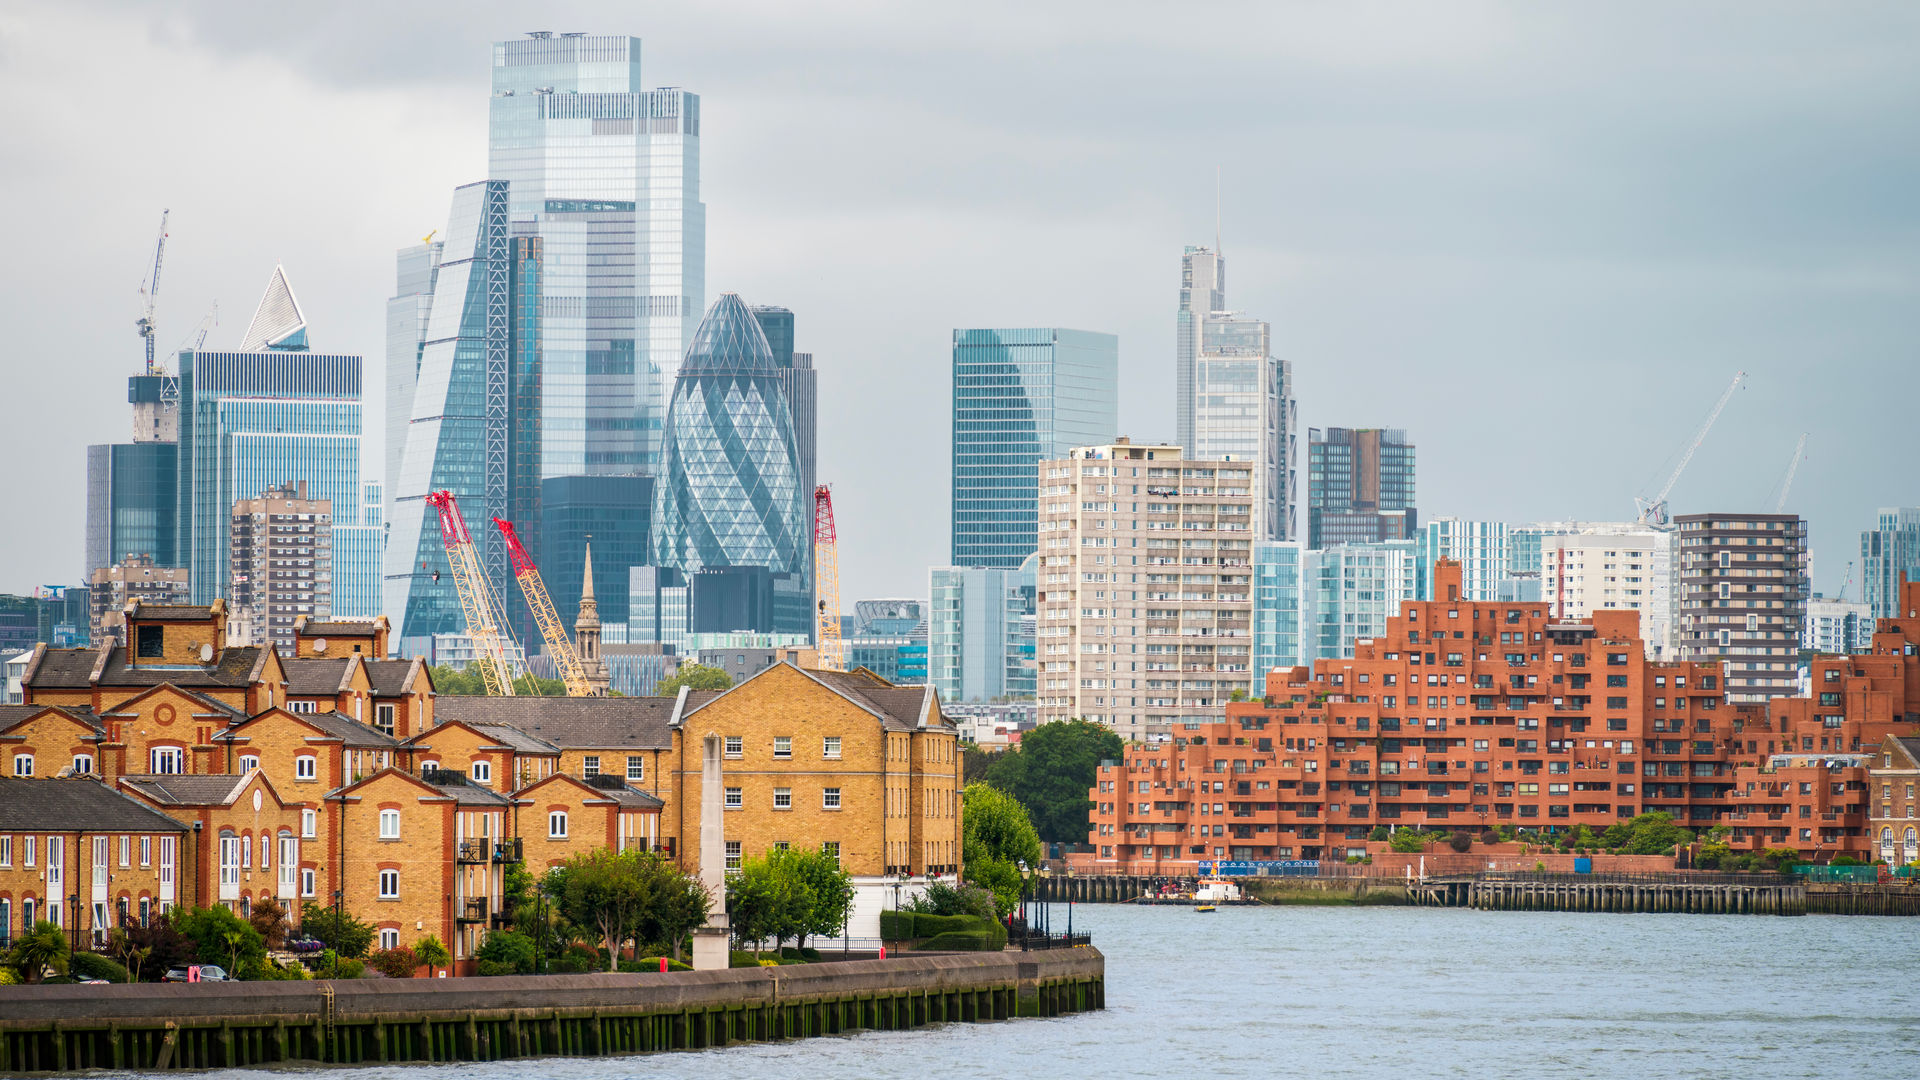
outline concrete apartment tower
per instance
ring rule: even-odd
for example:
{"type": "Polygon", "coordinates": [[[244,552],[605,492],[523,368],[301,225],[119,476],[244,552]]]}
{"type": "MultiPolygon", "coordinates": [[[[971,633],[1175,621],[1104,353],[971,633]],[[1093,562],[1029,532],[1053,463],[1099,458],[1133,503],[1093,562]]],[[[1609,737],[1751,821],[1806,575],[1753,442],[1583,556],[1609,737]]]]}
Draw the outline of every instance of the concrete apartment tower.
{"type": "Polygon", "coordinates": [[[1076,717],[1106,723],[1126,740],[1168,739],[1178,724],[1221,718],[1230,693],[1247,685],[1251,661],[1252,463],[1186,460],[1177,446],[1123,442],[1075,449],[1068,457],[1040,465],[1041,510],[1036,629],[1037,696],[1040,723],[1076,717]]]}
{"type": "Polygon", "coordinates": [[[319,620],[332,615],[334,546],[332,505],[330,500],[309,498],[306,482],[267,489],[257,498],[239,500],[233,507],[230,526],[229,643],[240,646],[273,643],[289,656],[294,655],[296,619],[319,620]]]}
{"type": "Polygon", "coordinates": [[[1680,589],[1679,644],[1681,660],[1724,663],[1726,697],[1731,703],[1756,702],[1796,693],[1798,660],[1808,589],[1807,528],[1797,515],[1718,513],[1677,516],[1680,589]]]}
{"type": "Polygon", "coordinates": [[[97,646],[111,640],[125,644],[123,612],[127,605],[136,601],[149,605],[189,604],[190,594],[187,569],[158,566],[151,555],[130,555],[114,565],[95,569],[89,577],[90,641],[97,646]]]}

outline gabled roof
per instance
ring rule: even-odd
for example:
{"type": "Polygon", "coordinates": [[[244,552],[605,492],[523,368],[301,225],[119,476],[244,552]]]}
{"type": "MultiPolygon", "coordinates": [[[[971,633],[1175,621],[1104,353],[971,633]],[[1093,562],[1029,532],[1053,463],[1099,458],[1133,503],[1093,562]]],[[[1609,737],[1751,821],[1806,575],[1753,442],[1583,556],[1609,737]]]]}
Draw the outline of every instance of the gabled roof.
{"type": "Polygon", "coordinates": [[[110,645],[105,663],[98,666],[97,683],[107,687],[143,687],[170,683],[184,688],[197,687],[242,689],[259,680],[272,646],[228,647],[220,651],[211,664],[201,664],[136,667],[128,663],[125,646],[110,645]]]}
{"type": "Polygon", "coordinates": [[[470,726],[479,733],[496,741],[498,745],[506,746],[520,753],[558,755],[561,749],[552,743],[524,732],[508,724],[475,724],[470,726]]]}
{"type": "Polygon", "coordinates": [[[786,660],[760,672],[732,688],[696,705],[690,701],[684,715],[690,716],[716,698],[732,693],[778,670],[791,669],[874,715],[887,730],[903,731],[921,730],[923,718],[949,731],[954,726],[939,713],[936,696],[930,687],[891,685],[870,671],[842,672],[805,669],[786,660]]]}
{"type": "Polygon", "coordinates": [[[330,696],[352,690],[353,670],[360,658],[353,656],[337,658],[286,659],[281,662],[286,681],[286,693],[290,696],[330,696]]]}
{"type": "Polygon", "coordinates": [[[39,645],[23,673],[22,682],[26,688],[40,690],[77,689],[91,689],[93,671],[109,651],[109,647],[57,649],[39,645]]]}
{"type": "Polygon", "coordinates": [[[411,660],[396,659],[392,660],[372,659],[364,661],[373,694],[384,697],[400,696],[413,691],[416,680],[425,675],[427,669],[423,660],[416,658],[411,660]]]}
{"type": "Polygon", "coordinates": [[[300,625],[300,636],[306,638],[376,638],[380,628],[374,620],[329,619],[325,620],[308,620],[300,625]]]}
{"type": "MultiPolygon", "coordinates": [[[[559,749],[671,749],[670,721],[676,706],[676,698],[618,697],[528,697],[442,696],[435,698],[435,717],[438,722],[459,721],[474,725],[503,725],[534,736],[559,749]]],[[[691,700],[706,701],[718,695],[711,692],[693,692],[691,700]]]]}
{"type": "Polygon", "coordinates": [[[187,826],[92,778],[44,779],[0,778],[0,833],[98,831],[125,832],[186,832],[187,826]]]}
{"type": "MultiPolygon", "coordinates": [[[[1910,736],[1887,736],[1887,742],[1898,744],[1898,749],[1916,766],[1920,766],[1920,737],[1910,736]]],[[[1903,767],[1896,763],[1895,768],[1903,767]]],[[[1884,747],[1889,750],[1893,747],[1884,747]]]]}
{"type": "Polygon", "coordinates": [[[122,786],[157,804],[176,806],[227,806],[235,802],[259,769],[240,774],[124,774],[119,781],[122,786]]]}
{"type": "Polygon", "coordinates": [[[129,604],[134,608],[132,615],[140,621],[194,622],[199,623],[210,622],[215,618],[213,606],[207,605],[149,603],[136,599],[129,604]]]}
{"type": "Polygon", "coordinates": [[[399,749],[403,746],[399,741],[372,727],[335,712],[296,712],[276,707],[262,712],[216,735],[216,741],[237,741],[246,738],[246,729],[270,717],[281,716],[310,727],[325,736],[336,738],[349,748],[362,749],[399,749]]]}
{"type": "Polygon", "coordinates": [[[513,801],[504,795],[471,782],[463,772],[448,770],[426,770],[418,777],[421,781],[455,800],[459,805],[485,805],[508,806],[513,801]]]}
{"type": "Polygon", "coordinates": [[[49,712],[57,714],[91,729],[97,733],[104,730],[100,720],[90,709],[67,706],[33,705],[0,705],[0,735],[16,726],[49,712]]]}
{"type": "Polygon", "coordinates": [[[526,796],[545,786],[558,783],[569,784],[586,792],[590,800],[602,800],[615,803],[625,808],[656,812],[664,808],[664,801],[651,794],[632,787],[617,776],[602,774],[590,779],[584,779],[563,773],[556,773],[527,785],[514,793],[514,800],[524,805],[534,802],[526,796]]]}
{"type": "Polygon", "coordinates": [[[237,723],[245,719],[243,711],[200,693],[168,682],[163,682],[119,701],[102,715],[106,717],[117,717],[133,715],[128,709],[145,698],[164,691],[173,692],[189,700],[200,712],[196,714],[219,718],[229,724],[237,723]]]}

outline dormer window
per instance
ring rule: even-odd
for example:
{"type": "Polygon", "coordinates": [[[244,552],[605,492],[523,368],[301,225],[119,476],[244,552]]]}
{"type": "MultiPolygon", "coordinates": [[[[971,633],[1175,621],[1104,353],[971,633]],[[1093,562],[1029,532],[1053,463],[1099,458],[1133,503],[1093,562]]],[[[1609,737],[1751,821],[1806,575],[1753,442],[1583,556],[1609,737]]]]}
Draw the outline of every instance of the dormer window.
{"type": "Polygon", "coordinates": [[[164,658],[164,628],[160,626],[140,625],[135,628],[136,658],[164,658]]]}

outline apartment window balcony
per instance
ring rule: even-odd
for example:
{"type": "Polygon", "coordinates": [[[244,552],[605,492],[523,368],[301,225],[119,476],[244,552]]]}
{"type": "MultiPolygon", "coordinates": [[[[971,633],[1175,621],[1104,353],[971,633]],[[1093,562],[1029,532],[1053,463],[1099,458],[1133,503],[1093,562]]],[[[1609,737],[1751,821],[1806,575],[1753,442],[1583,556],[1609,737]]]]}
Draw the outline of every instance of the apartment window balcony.
{"type": "Polygon", "coordinates": [[[462,840],[457,844],[456,861],[463,864],[479,864],[488,862],[491,855],[491,846],[488,840],[481,839],[462,840]]]}
{"type": "Polygon", "coordinates": [[[488,921],[490,915],[488,898],[482,897],[476,897],[463,900],[457,914],[457,921],[465,923],[484,923],[488,921]]]}

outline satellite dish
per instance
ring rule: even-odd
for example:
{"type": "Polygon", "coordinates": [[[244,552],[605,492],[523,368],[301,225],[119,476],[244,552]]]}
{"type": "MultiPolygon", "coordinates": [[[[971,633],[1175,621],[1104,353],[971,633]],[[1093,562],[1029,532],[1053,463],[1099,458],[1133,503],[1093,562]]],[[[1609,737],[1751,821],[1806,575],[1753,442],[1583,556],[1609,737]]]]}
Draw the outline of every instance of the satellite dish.
{"type": "Polygon", "coordinates": [[[213,647],[210,643],[201,645],[199,652],[200,659],[202,663],[208,663],[212,661],[214,653],[213,647]]]}
{"type": "Polygon", "coordinates": [[[327,648],[327,640],[324,638],[316,638],[313,643],[313,651],[316,653],[324,653],[327,648]]]}

